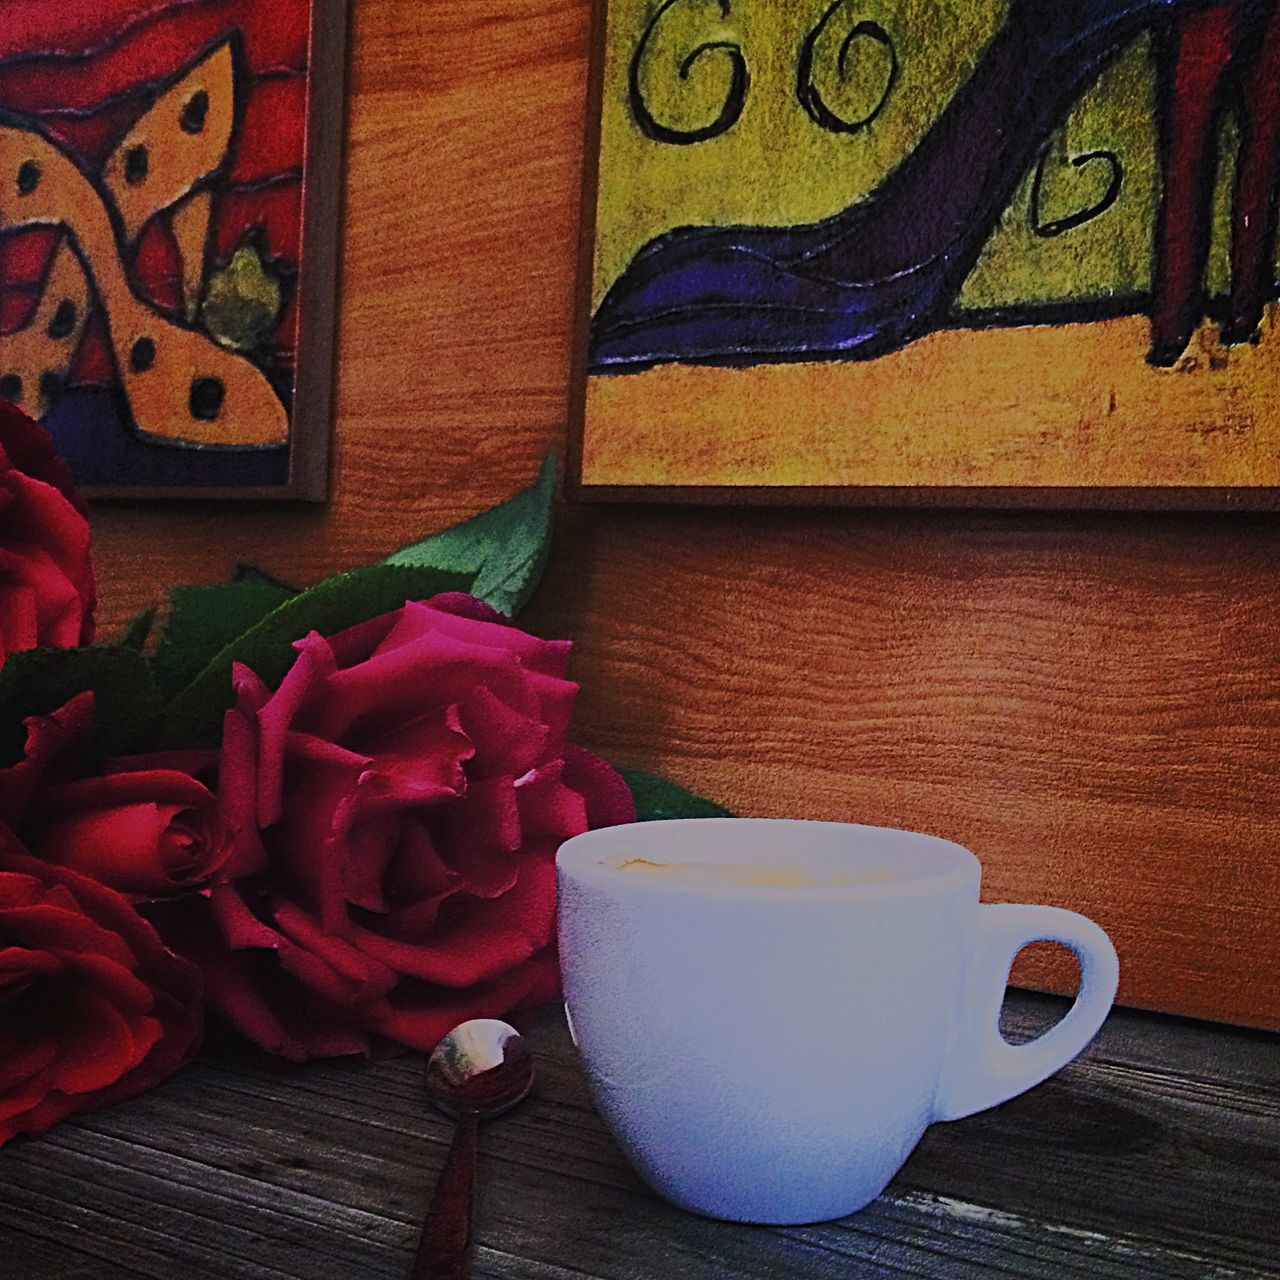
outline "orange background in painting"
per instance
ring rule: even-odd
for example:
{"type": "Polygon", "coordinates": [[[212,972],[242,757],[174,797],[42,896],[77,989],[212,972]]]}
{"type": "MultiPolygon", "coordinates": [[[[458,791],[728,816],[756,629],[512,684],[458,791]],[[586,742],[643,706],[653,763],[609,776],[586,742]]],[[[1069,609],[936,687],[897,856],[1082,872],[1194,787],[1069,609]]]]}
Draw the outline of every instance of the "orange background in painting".
{"type": "Polygon", "coordinates": [[[764,365],[743,369],[665,365],[643,373],[589,379],[581,465],[584,485],[921,486],[1263,486],[1280,484],[1280,338],[1269,324],[1260,346],[1222,347],[1212,326],[1204,326],[1177,367],[1157,370],[1144,361],[1150,327],[1143,316],[1087,324],[939,332],[875,361],[764,365]]]}

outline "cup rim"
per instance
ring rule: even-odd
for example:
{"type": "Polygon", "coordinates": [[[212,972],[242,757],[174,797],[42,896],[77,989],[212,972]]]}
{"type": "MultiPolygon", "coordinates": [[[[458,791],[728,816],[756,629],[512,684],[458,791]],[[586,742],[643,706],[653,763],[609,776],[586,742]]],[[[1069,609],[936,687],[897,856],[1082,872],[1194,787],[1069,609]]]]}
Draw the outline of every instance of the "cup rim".
{"type": "Polygon", "coordinates": [[[978,892],[982,866],[973,852],[956,842],[914,829],[809,819],[728,817],[663,819],[612,825],[583,832],[561,843],[556,855],[557,872],[574,881],[618,892],[623,885],[628,896],[643,894],[749,899],[841,901],[893,897],[927,896],[971,886],[978,892]],[[832,882],[782,886],[686,881],[656,877],[625,876],[601,859],[615,846],[627,847],[631,832],[656,833],[696,826],[701,833],[718,827],[741,830],[744,825],[837,830],[847,834],[864,833],[903,839],[904,844],[921,842],[937,852],[946,851],[953,864],[939,870],[893,880],[844,884],[832,882]]]}

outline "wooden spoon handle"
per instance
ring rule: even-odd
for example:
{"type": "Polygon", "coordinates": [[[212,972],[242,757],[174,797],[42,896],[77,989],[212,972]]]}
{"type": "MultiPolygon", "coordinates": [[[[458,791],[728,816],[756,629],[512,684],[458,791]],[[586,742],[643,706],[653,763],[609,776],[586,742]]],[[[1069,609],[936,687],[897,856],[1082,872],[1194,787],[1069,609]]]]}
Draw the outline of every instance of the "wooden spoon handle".
{"type": "Polygon", "coordinates": [[[422,1231],[412,1273],[412,1280],[466,1280],[470,1270],[469,1250],[472,1218],[472,1201],[476,1162],[478,1121],[474,1114],[464,1114],[458,1120],[453,1141],[445,1164],[440,1174],[422,1231]]]}

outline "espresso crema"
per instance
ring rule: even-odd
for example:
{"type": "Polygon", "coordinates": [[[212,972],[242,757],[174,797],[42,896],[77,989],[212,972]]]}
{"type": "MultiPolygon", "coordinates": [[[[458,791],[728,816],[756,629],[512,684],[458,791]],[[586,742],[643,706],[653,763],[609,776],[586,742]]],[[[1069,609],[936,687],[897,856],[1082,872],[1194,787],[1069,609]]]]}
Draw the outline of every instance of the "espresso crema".
{"type": "Polygon", "coordinates": [[[782,863],[717,863],[656,860],[639,856],[616,858],[607,864],[614,869],[634,875],[689,884],[735,887],[787,888],[830,887],[885,883],[892,879],[888,874],[874,870],[851,871],[839,873],[817,874],[802,866],[782,863]]]}

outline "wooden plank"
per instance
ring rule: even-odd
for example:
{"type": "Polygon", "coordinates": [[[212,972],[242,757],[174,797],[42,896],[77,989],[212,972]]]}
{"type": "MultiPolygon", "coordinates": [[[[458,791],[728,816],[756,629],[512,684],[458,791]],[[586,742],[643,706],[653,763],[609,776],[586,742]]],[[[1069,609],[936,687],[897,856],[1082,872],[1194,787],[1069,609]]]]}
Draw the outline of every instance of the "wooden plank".
{"type": "MultiPolygon", "coordinates": [[[[996,1276],[1074,1280],[1274,1280],[1280,1273],[1280,1039],[1134,1014],[1117,1014],[1087,1055],[1044,1086],[989,1113],[932,1129],[884,1197],[858,1216],[816,1227],[768,1229],[715,1223],[681,1212],[654,1197],[631,1171],[597,1119],[560,1016],[545,1017],[529,1029],[538,1062],[538,1086],[529,1103],[483,1131],[476,1277],[531,1280],[744,1277],[753,1280],[918,1277],[967,1280],[996,1276]]],[[[186,1276],[194,1280],[323,1280],[404,1275],[431,1182],[443,1162],[451,1130],[421,1097],[420,1059],[403,1057],[365,1068],[342,1062],[283,1069],[256,1059],[226,1057],[200,1061],[160,1088],[126,1105],[64,1124],[43,1139],[13,1144],[0,1154],[0,1248],[25,1280],[186,1276]]],[[[1012,1001],[1008,1033],[1024,1038],[1062,1014],[1060,1001],[1022,994],[1012,1001]]]]}
{"type": "Polygon", "coordinates": [[[31,1236],[21,1239],[4,1236],[4,1262],[6,1275],[16,1277],[56,1275],[61,1280],[135,1280],[141,1273],[90,1253],[78,1253],[71,1245],[55,1244],[31,1236]]]}
{"type": "MultiPolygon", "coordinates": [[[[1280,882],[1280,586],[1275,519],[1256,516],[1004,515],[835,511],[660,510],[625,507],[563,511],[549,579],[527,620],[533,629],[578,640],[574,672],[585,684],[577,734],[614,759],[664,772],[746,813],[845,818],[919,827],[969,842],[987,862],[987,896],[1049,901],[1086,910],[1114,933],[1124,962],[1123,1000],[1203,1016],[1280,1027],[1280,936],[1268,922],[1280,882]]],[[[588,23],[587,0],[515,0],[481,17],[463,0],[418,5],[362,0],[354,9],[333,501],[324,510],[130,506],[100,511],[95,528],[104,636],[176,583],[219,580],[246,561],[297,584],[375,557],[503,499],[530,480],[545,449],[565,441],[588,23]]],[[[1066,973],[1023,969],[1023,981],[1063,985],[1066,973]]]]}

